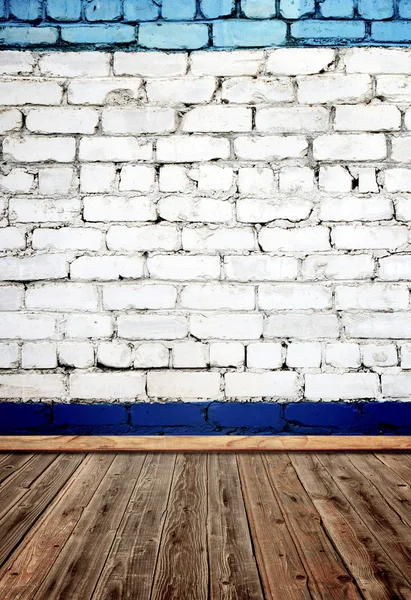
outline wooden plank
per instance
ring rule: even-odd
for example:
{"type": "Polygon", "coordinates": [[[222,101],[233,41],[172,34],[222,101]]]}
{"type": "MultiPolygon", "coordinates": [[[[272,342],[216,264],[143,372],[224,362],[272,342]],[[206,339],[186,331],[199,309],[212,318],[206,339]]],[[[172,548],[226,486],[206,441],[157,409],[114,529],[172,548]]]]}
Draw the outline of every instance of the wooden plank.
{"type": "Polygon", "coordinates": [[[349,454],[349,459],[361,473],[379,488],[383,490],[385,500],[400,516],[411,528],[411,487],[399,476],[395,472],[380,461],[374,455],[358,454],[349,454]]]}
{"type": "Polygon", "coordinates": [[[376,453],[376,458],[382,462],[390,468],[402,478],[407,484],[411,485],[411,460],[410,455],[402,453],[376,453]]]}
{"type": "Polygon", "coordinates": [[[280,454],[266,454],[264,458],[266,468],[285,520],[289,528],[293,533],[293,539],[298,547],[300,556],[306,570],[309,574],[309,588],[313,598],[326,598],[330,600],[356,600],[361,599],[361,595],[339,555],[335,550],[321,524],[321,519],[305,489],[299,479],[288,455],[280,454]]]}
{"type": "Polygon", "coordinates": [[[14,506],[0,521],[0,566],[33,525],[48,505],[68,480],[82,462],[84,455],[78,454],[66,454],[56,458],[50,466],[34,483],[30,490],[24,498],[24,501],[14,506]]]}
{"type": "Polygon", "coordinates": [[[33,458],[33,454],[25,453],[15,453],[13,454],[8,454],[3,456],[0,465],[0,484],[12,475],[26,463],[33,458]]]}
{"type": "Polygon", "coordinates": [[[411,531],[385,501],[385,488],[379,490],[357,470],[347,456],[331,454],[323,454],[317,457],[328,471],[341,490],[364,522],[407,580],[411,585],[411,531]]]}
{"type": "Polygon", "coordinates": [[[152,592],[151,600],[207,600],[208,596],[207,523],[207,470],[206,457],[196,454],[179,454],[177,457],[168,506],[159,552],[152,592]]]}
{"type": "Polygon", "coordinates": [[[357,450],[379,451],[398,450],[411,450],[411,436],[0,436],[0,451],[12,452],[16,451],[37,452],[50,451],[54,452],[129,451],[158,452],[185,452],[208,451],[212,452],[267,451],[327,451],[340,450],[344,451],[357,450]]]}
{"type": "Polygon", "coordinates": [[[291,455],[291,460],[303,485],[310,496],[323,521],[324,526],[347,567],[355,579],[364,597],[368,600],[410,599],[411,588],[395,565],[390,559],[335,483],[329,473],[315,455],[301,454],[291,455]]]}
{"type": "Polygon", "coordinates": [[[158,552],[164,521],[164,516],[167,509],[169,494],[176,456],[172,454],[152,454],[147,456],[128,507],[120,525],[116,538],[93,595],[93,600],[108,600],[114,598],[134,598],[140,600],[149,600],[150,598],[158,552]]]}
{"type": "Polygon", "coordinates": [[[140,472],[145,456],[138,455],[123,454],[116,456],[90,502],[85,509],[70,537],[33,598],[37,600],[86,600],[90,599],[113,542],[115,535],[140,472]]]}
{"type": "Polygon", "coordinates": [[[245,508],[241,490],[237,461],[235,454],[209,454],[208,459],[208,549],[210,573],[210,597],[214,600],[264,600],[257,567],[252,547],[245,508]]]}
{"type": "Polygon", "coordinates": [[[88,455],[80,466],[75,475],[61,491],[55,501],[51,504],[0,571],[0,599],[5,600],[30,600],[55,561],[61,549],[66,542],[101,481],[114,459],[114,455],[107,454],[101,455],[88,455]]]}
{"type": "Polygon", "coordinates": [[[307,600],[311,598],[308,586],[308,577],[272,489],[261,456],[252,454],[239,455],[239,465],[241,481],[246,508],[255,548],[256,556],[265,594],[267,600],[307,600]]]}

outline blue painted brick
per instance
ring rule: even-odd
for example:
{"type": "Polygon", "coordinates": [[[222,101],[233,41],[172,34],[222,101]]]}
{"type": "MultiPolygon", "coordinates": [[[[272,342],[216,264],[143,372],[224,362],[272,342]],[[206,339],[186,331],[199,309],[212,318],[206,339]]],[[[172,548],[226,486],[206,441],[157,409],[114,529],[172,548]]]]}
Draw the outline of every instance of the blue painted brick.
{"type": "Polygon", "coordinates": [[[274,428],[278,429],[282,427],[281,409],[281,405],[273,403],[225,403],[213,402],[210,406],[208,412],[208,418],[211,423],[218,426],[227,427],[246,427],[261,428],[265,429],[270,428],[274,428]]]}
{"type": "Polygon", "coordinates": [[[284,417],[286,421],[290,421],[300,426],[311,427],[325,427],[342,429],[348,431],[354,424],[355,420],[359,418],[359,412],[358,405],[354,404],[334,403],[313,403],[303,402],[301,403],[291,403],[286,405],[284,417]]]}
{"type": "Polygon", "coordinates": [[[167,20],[191,20],[195,18],[196,12],[196,0],[163,0],[162,5],[162,17],[167,20]]]}
{"type": "Polygon", "coordinates": [[[337,44],[345,40],[356,41],[362,40],[365,36],[365,23],[361,21],[332,21],[310,20],[303,20],[291,24],[291,35],[296,39],[303,39],[310,40],[311,45],[320,45],[326,41],[337,44]]]}
{"type": "Polygon", "coordinates": [[[405,402],[384,402],[366,403],[363,406],[363,411],[365,415],[369,415],[379,426],[387,426],[392,428],[401,427],[407,428],[411,431],[411,403],[405,402]]]}
{"type": "Polygon", "coordinates": [[[186,427],[202,425],[205,424],[205,410],[209,403],[172,403],[166,404],[156,403],[152,404],[142,403],[137,403],[131,407],[131,415],[132,425],[138,427],[160,427],[164,426],[171,427],[182,426],[186,427]]]}
{"type": "Polygon", "coordinates": [[[233,14],[235,7],[235,0],[201,0],[200,5],[201,11],[205,18],[210,19],[215,19],[223,16],[227,16],[233,14]]]}
{"type": "Polygon", "coordinates": [[[385,22],[373,23],[371,29],[371,36],[373,40],[380,42],[402,43],[411,42],[411,21],[391,21],[385,22]]]}
{"type": "Polygon", "coordinates": [[[46,5],[47,11],[47,15],[52,19],[58,21],[75,21],[80,19],[81,15],[81,0],[48,0],[46,5]]]}
{"type": "Polygon", "coordinates": [[[97,427],[105,425],[117,425],[124,424],[127,420],[127,413],[125,405],[113,404],[56,404],[53,408],[53,420],[56,426],[71,426],[88,425],[97,427]]]}
{"type": "Polygon", "coordinates": [[[62,26],[61,31],[62,39],[70,43],[79,44],[106,44],[125,43],[135,41],[135,28],[130,25],[89,25],[67,26],[62,26]]]}
{"type": "Polygon", "coordinates": [[[354,0],[324,0],[319,4],[321,15],[325,18],[352,18],[354,14],[354,0]]]}
{"type": "Polygon", "coordinates": [[[112,21],[121,17],[121,0],[87,0],[85,7],[85,18],[89,21],[112,21]]]}
{"type": "Polygon", "coordinates": [[[157,3],[152,0],[124,0],[124,17],[126,21],[153,21],[158,19],[160,14],[160,9],[157,3]]]}
{"type": "Polygon", "coordinates": [[[283,17],[289,19],[298,19],[304,16],[312,15],[315,10],[315,0],[280,0],[280,12],[283,17]]]}
{"type": "Polygon", "coordinates": [[[241,9],[245,17],[250,18],[260,19],[267,18],[271,18],[276,16],[276,4],[275,0],[242,0],[241,5],[241,9]]]}
{"type": "Polygon", "coordinates": [[[178,49],[198,49],[207,46],[208,42],[208,28],[206,24],[190,23],[172,23],[150,24],[141,24],[139,28],[139,44],[144,47],[148,48],[177,50],[178,49]]]}
{"type": "Polygon", "coordinates": [[[34,21],[42,17],[42,0],[10,0],[10,11],[13,16],[18,19],[26,21],[34,21]]]}
{"type": "Polygon", "coordinates": [[[411,0],[399,0],[398,11],[399,9],[399,16],[402,18],[407,19],[411,19],[411,0]]]}
{"type": "Polygon", "coordinates": [[[394,15],[394,0],[358,0],[358,11],[359,15],[365,19],[380,20],[390,18],[394,15]]]}
{"type": "Polygon", "coordinates": [[[46,427],[51,421],[51,406],[43,403],[26,404],[10,403],[0,403],[0,430],[11,433],[14,431],[21,431],[30,430],[42,427],[46,427]]]}
{"type": "Polygon", "coordinates": [[[0,0],[0,19],[6,18],[7,17],[6,4],[6,0],[0,0]]]}
{"type": "Polygon", "coordinates": [[[225,47],[229,48],[242,47],[250,47],[275,46],[284,44],[286,40],[286,24],[281,21],[272,20],[262,21],[232,20],[223,20],[213,23],[213,43],[215,47],[225,47]]]}
{"type": "Polygon", "coordinates": [[[52,45],[56,43],[58,38],[58,29],[55,27],[42,27],[20,26],[2,26],[0,29],[0,45],[12,46],[48,45],[52,45]]]}

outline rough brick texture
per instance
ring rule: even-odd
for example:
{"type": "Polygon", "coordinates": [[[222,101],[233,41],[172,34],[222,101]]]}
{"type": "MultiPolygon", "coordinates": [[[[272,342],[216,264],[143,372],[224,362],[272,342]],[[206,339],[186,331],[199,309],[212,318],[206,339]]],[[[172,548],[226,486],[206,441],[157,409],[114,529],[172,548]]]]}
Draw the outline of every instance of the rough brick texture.
{"type": "MultiPolygon", "coordinates": [[[[181,53],[84,53],[0,52],[0,132],[3,155],[0,171],[0,395],[3,400],[45,400],[95,402],[163,400],[260,400],[281,402],[344,400],[405,400],[411,392],[411,317],[409,312],[411,189],[411,84],[411,51],[405,48],[239,50],[221,54],[205,52],[181,53]]],[[[218,403],[208,417],[230,426],[228,417],[218,403]]],[[[280,9],[289,19],[293,3],[280,2],[280,9]]],[[[243,11],[255,17],[256,3],[246,2],[243,11]]],[[[203,10],[213,15],[217,4],[203,1],[203,10]]],[[[61,13],[63,4],[55,1],[50,19],[61,13]]],[[[301,416],[296,403],[289,416],[297,423],[301,416]]],[[[95,10],[92,19],[108,18],[95,10]]],[[[323,11],[337,10],[324,1],[323,11]]],[[[137,422],[141,415],[137,409],[131,416],[137,422]]],[[[115,417],[126,423],[124,411],[115,417]]]]}

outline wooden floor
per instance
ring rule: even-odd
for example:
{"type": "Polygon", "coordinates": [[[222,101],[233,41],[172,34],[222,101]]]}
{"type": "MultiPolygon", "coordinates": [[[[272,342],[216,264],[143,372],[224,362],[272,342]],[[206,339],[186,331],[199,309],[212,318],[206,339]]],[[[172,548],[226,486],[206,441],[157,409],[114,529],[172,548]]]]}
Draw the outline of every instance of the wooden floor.
{"type": "Polygon", "coordinates": [[[381,600],[411,599],[411,456],[406,454],[372,453],[161,454],[128,453],[110,454],[14,454],[0,454],[0,600],[109,600],[120,599],[147,600],[259,600],[358,599],[381,600]]]}

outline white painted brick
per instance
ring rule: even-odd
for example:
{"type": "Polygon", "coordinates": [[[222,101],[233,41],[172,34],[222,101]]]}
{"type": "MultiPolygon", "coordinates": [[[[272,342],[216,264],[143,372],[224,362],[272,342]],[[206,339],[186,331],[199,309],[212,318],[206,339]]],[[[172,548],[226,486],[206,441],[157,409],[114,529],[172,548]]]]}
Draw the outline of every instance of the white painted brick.
{"type": "Polygon", "coordinates": [[[411,321],[408,314],[400,313],[386,313],[380,312],[378,313],[368,313],[348,315],[344,316],[343,321],[347,337],[351,338],[372,339],[411,339],[411,321]]]}
{"type": "Polygon", "coordinates": [[[378,193],[379,189],[376,176],[376,170],[373,168],[361,168],[358,173],[359,183],[359,193],[378,193]]]}
{"type": "Polygon", "coordinates": [[[10,368],[14,368],[18,367],[19,361],[19,348],[18,344],[14,343],[0,343],[0,368],[3,369],[10,368]]]}
{"type": "Polygon", "coordinates": [[[78,314],[74,315],[68,315],[65,320],[65,333],[67,338],[77,338],[81,339],[92,338],[100,338],[111,337],[113,333],[113,324],[110,316],[101,314],[78,314]]]}
{"type": "Polygon", "coordinates": [[[110,192],[115,181],[116,173],[115,165],[107,164],[101,165],[92,163],[94,164],[86,164],[81,166],[80,177],[80,188],[82,192],[95,193],[105,193],[110,192]]]}
{"type": "Polygon", "coordinates": [[[0,288],[0,311],[12,311],[20,309],[22,307],[24,294],[24,286],[16,285],[2,285],[0,288]]]}
{"type": "Polygon", "coordinates": [[[374,226],[370,227],[362,226],[336,226],[333,231],[333,238],[335,247],[339,249],[395,249],[407,243],[408,237],[408,232],[405,227],[397,226],[374,226]]]}
{"type": "Polygon", "coordinates": [[[34,175],[26,172],[22,169],[17,168],[12,170],[6,175],[0,175],[0,190],[8,192],[15,192],[28,193],[31,189],[33,185],[34,179],[34,175]]]}
{"type": "Polygon", "coordinates": [[[405,168],[387,169],[384,174],[385,183],[385,187],[388,192],[411,192],[411,171],[405,168]]]}
{"type": "Polygon", "coordinates": [[[103,307],[107,310],[144,309],[170,309],[174,308],[176,304],[177,292],[176,288],[170,285],[146,284],[138,285],[124,285],[110,286],[103,288],[103,307]]]}
{"type": "Polygon", "coordinates": [[[377,374],[367,373],[347,373],[345,374],[307,374],[305,377],[305,397],[308,399],[349,399],[368,398],[373,399],[377,397],[379,392],[379,382],[377,374]]]}
{"type": "Polygon", "coordinates": [[[139,315],[120,315],[118,319],[118,337],[133,340],[157,340],[155,339],[169,340],[185,338],[188,333],[188,322],[186,317],[170,315],[143,314],[139,315]]]}
{"type": "Polygon", "coordinates": [[[398,197],[396,201],[395,214],[397,221],[407,221],[407,222],[411,220],[411,205],[410,201],[409,196],[404,196],[402,197],[398,197]]]}
{"type": "Polygon", "coordinates": [[[29,111],[26,119],[26,126],[28,130],[37,133],[64,133],[68,134],[75,133],[85,133],[90,134],[94,133],[98,122],[99,116],[96,110],[85,108],[77,109],[54,107],[51,108],[35,109],[29,111]]]}
{"type": "Polygon", "coordinates": [[[278,343],[251,343],[253,344],[248,344],[246,352],[247,358],[247,367],[257,369],[276,369],[281,367],[282,363],[282,346],[278,343]]]}
{"type": "Polygon", "coordinates": [[[220,374],[213,372],[198,372],[192,373],[173,371],[166,371],[159,372],[153,371],[148,373],[147,378],[147,385],[148,395],[152,397],[167,398],[198,398],[213,399],[221,397],[220,388],[220,374]]]}
{"type": "Polygon", "coordinates": [[[12,257],[0,258],[0,281],[30,281],[46,279],[61,279],[66,277],[68,273],[68,267],[66,257],[62,255],[53,254],[45,254],[25,257],[12,257]]]}
{"type": "Polygon", "coordinates": [[[70,367],[81,368],[91,368],[94,364],[94,350],[92,345],[88,342],[82,342],[66,341],[59,344],[58,353],[59,364],[70,367]]]}
{"type": "Polygon", "coordinates": [[[343,58],[345,67],[347,73],[364,73],[369,74],[392,73],[411,73],[411,55],[406,49],[398,48],[360,48],[348,48],[344,50],[343,58]]]}
{"type": "Polygon", "coordinates": [[[146,84],[148,103],[169,105],[180,104],[198,104],[211,102],[216,86],[216,79],[209,77],[202,77],[198,78],[192,77],[161,79],[156,79],[148,80],[146,84]]]}
{"type": "Polygon", "coordinates": [[[360,355],[360,349],[357,344],[345,343],[335,343],[327,345],[325,353],[325,359],[326,363],[334,367],[343,369],[348,368],[358,368],[361,362],[360,355]]]}
{"type": "Polygon", "coordinates": [[[44,374],[22,373],[8,374],[0,375],[0,398],[9,399],[13,398],[20,399],[24,401],[29,401],[32,399],[60,399],[65,396],[64,383],[64,376],[59,374],[44,374]]]}
{"type": "Polygon", "coordinates": [[[407,162],[411,160],[411,136],[406,137],[402,137],[392,138],[391,142],[392,144],[392,160],[400,162],[407,162]]]}
{"type": "Polygon", "coordinates": [[[182,221],[208,223],[225,223],[231,220],[233,215],[233,204],[226,200],[221,200],[209,198],[203,198],[184,196],[169,196],[160,200],[158,204],[158,213],[160,217],[168,221],[177,222],[182,221]]]}
{"type": "Polygon", "coordinates": [[[170,255],[158,255],[147,258],[147,267],[150,277],[154,279],[183,281],[192,280],[198,280],[219,279],[220,275],[220,261],[218,256],[208,256],[170,255]]]}
{"type": "Polygon", "coordinates": [[[130,279],[137,279],[143,277],[143,267],[144,265],[142,257],[114,256],[109,256],[91,257],[83,256],[71,262],[70,271],[70,277],[74,280],[100,280],[100,281],[121,279],[125,278],[130,279]]]}
{"type": "Polygon", "coordinates": [[[394,102],[399,103],[411,101],[411,83],[408,76],[403,75],[399,76],[391,75],[378,75],[376,78],[376,95],[381,98],[383,98],[385,102],[394,102]]]}
{"type": "Polygon", "coordinates": [[[271,373],[227,373],[225,376],[225,393],[227,397],[266,397],[289,398],[295,397],[298,393],[299,386],[297,373],[287,372],[271,373]]]}
{"type": "Polygon", "coordinates": [[[159,189],[163,192],[187,192],[191,186],[191,182],[188,176],[186,167],[174,165],[166,165],[161,167],[159,181],[159,189]]]}
{"type": "Polygon", "coordinates": [[[390,131],[399,130],[401,126],[401,114],[398,108],[394,106],[380,104],[370,105],[346,106],[337,106],[335,120],[335,131],[390,131]]]}
{"type": "Polygon", "coordinates": [[[327,69],[335,59],[335,50],[326,48],[288,48],[286,49],[276,49],[269,52],[266,64],[266,69],[268,73],[290,75],[306,75],[318,73],[327,69]]]}
{"type": "Polygon", "coordinates": [[[373,221],[388,220],[393,217],[393,207],[391,199],[386,197],[370,198],[360,198],[353,196],[348,196],[344,198],[327,198],[323,200],[320,207],[319,216],[320,220],[325,221],[362,221],[366,222],[373,221]]]}
{"type": "Polygon", "coordinates": [[[254,287],[223,284],[192,284],[184,287],[182,291],[180,303],[182,308],[205,310],[223,310],[227,311],[236,310],[253,310],[255,307],[255,294],[254,287]]]}
{"type": "Polygon", "coordinates": [[[300,167],[287,167],[281,170],[279,174],[279,187],[282,192],[296,193],[297,192],[312,192],[314,185],[314,172],[308,167],[298,166],[300,167]]]}
{"type": "Polygon", "coordinates": [[[34,230],[32,240],[32,248],[38,250],[51,250],[55,251],[86,250],[95,251],[101,248],[103,233],[97,229],[87,228],[64,227],[57,229],[38,228],[34,230]]]}
{"type": "Polygon", "coordinates": [[[329,228],[318,226],[313,227],[286,229],[277,227],[269,228],[267,227],[260,230],[259,237],[260,244],[264,251],[280,251],[303,252],[309,252],[322,251],[330,249],[329,234],[329,228]]]}
{"type": "Polygon", "coordinates": [[[206,136],[173,136],[158,139],[157,144],[157,157],[160,162],[187,162],[206,161],[216,159],[228,159],[230,156],[230,144],[228,139],[206,136]]]}
{"type": "Polygon", "coordinates": [[[51,161],[64,163],[73,161],[75,156],[75,139],[67,137],[61,138],[57,138],[34,136],[23,138],[16,138],[6,137],[3,142],[3,154],[8,160],[20,162],[36,162],[51,161]]]}
{"type": "Polygon", "coordinates": [[[303,339],[307,339],[338,338],[339,334],[339,328],[336,315],[332,314],[314,314],[286,313],[284,314],[269,316],[265,324],[264,333],[265,338],[280,337],[303,339]]]}
{"type": "Polygon", "coordinates": [[[313,145],[314,158],[317,160],[332,160],[336,161],[343,160],[361,161],[374,160],[381,160],[385,158],[387,153],[386,141],[383,134],[373,134],[362,133],[358,134],[337,134],[321,135],[314,140],[313,145]]]}
{"type": "Polygon", "coordinates": [[[168,133],[176,130],[176,126],[175,111],[167,108],[157,108],[149,107],[147,108],[121,109],[113,108],[103,110],[102,121],[102,128],[104,133],[113,134],[127,134],[168,133]]]}
{"type": "Polygon", "coordinates": [[[184,115],[182,123],[182,131],[187,132],[242,132],[251,131],[252,125],[252,118],[251,109],[243,107],[225,106],[219,106],[207,106],[194,108],[184,115]]]}
{"type": "Polygon", "coordinates": [[[190,57],[190,70],[193,75],[202,76],[209,75],[224,76],[257,75],[261,67],[264,56],[263,51],[259,50],[240,50],[235,52],[229,51],[207,52],[193,52],[190,57]]]}
{"type": "Polygon", "coordinates": [[[99,344],[97,352],[97,360],[98,364],[108,367],[119,368],[128,368],[132,363],[132,352],[131,348],[128,344],[120,342],[104,342],[99,344]]]}
{"type": "Polygon", "coordinates": [[[155,181],[155,172],[154,167],[138,165],[127,165],[122,168],[121,172],[119,189],[122,191],[135,191],[146,192],[152,189],[155,181]]]}
{"type": "Polygon", "coordinates": [[[400,354],[401,358],[401,368],[404,369],[410,369],[411,367],[411,344],[405,344],[401,346],[401,350],[400,354]]]}
{"type": "Polygon", "coordinates": [[[41,55],[39,61],[39,67],[42,75],[54,77],[102,77],[110,75],[110,54],[99,52],[53,52],[41,55]]]}
{"type": "Polygon", "coordinates": [[[56,345],[49,342],[30,342],[24,344],[22,350],[22,368],[27,369],[51,369],[57,367],[57,358],[56,345]]]}
{"type": "Polygon", "coordinates": [[[39,193],[46,196],[49,195],[65,195],[69,193],[73,183],[73,169],[70,167],[56,167],[52,168],[44,168],[39,171],[39,193]]]}
{"type": "Polygon", "coordinates": [[[215,165],[200,165],[199,170],[198,189],[206,191],[212,190],[219,191],[228,191],[231,189],[233,182],[233,169],[229,167],[222,167],[215,165]]]}
{"type": "Polygon", "coordinates": [[[49,284],[36,285],[28,288],[26,292],[26,306],[28,309],[68,311],[78,310],[85,311],[96,310],[98,307],[98,296],[97,289],[89,285],[66,283],[49,284]]]}
{"type": "Polygon", "coordinates": [[[288,284],[264,285],[260,285],[258,289],[258,305],[260,309],[265,310],[324,309],[332,308],[332,292],[331,288],[325,286],[296,283],[286,283],[288,284]]]}
{"type": "Polygon", "coordinates": [[[206,368],[209,361],[208,350],[208,345],[195,342],[182,342],[180,343],[174,344],[172,352],[173,360],[173,368],[206,368]]]}
{"type": "Polygon", "coordinates": [[[110,227],[107,233],[107,245],[110,250],[127,252],[160,250],[169,251],[177,250],[181,247],[180,242],[180,235],[176,226],[172,225],[151,225],[140,227],[115,226],[110,227]]]}
{"type": "Polygon", "coordinates": [[[3,134],[11,131],[15,131],[21,129],[23,121],[22,114],[19,110],[15,109],[8,110],[4,110],[0,111],[0,133],[3,134]]]}
{"type": "Polygon", "coordinates": [[[315,256],[309,256],[303,261],[302,273],[304,279],[321,280],[356,280],[367,279],[373,276],[375,264],[373,258],[367,255],[319,255],[315,256]]]}
{"type": "Polygon", "coordinates": [[[0,105],[16,106],[29,104],[32,105],[58,105],[61,101],[63,93],[63,88],[56,82],[37,79],[19,79],[18,78],[9,80],[3,79],[0,83],[0,105]]]}
{"type": "Polygon", "coordinates": [[[292,102],[294,99],[294,91],[291,78],[269,78],[259,77],[258,79],[247,77],[233,78],[224,80],[222,87],[222,100],[230,103],[249,104],[292,102]]]}
{"type": "Polygon", "coordinates": [[[295,133],[304,132],[320,132],[329,130],[329,112],[326,108],[320,107],[313,107],[297,106],[287,107],[279,106],[281,107],[257,109],[256,126],[257,131],[270,133],[283,132],[291,132],[295,133]]]}
{"type": "Polygon", "coordinates": [[[169,351],[167,347],[159,343],[144,343],[137,346],[135,353],[134,368],[154,368],[169,367],[169,351]]]}
{"type": "Polygon", "coordinates": [[[81,373],[74,372],[69,379],[70,397],[74,399],[92,399],[113,400],[117,399],[122,401],[127,400],[132,400],[145,395],[145,377],[143,374],[130,372],[126,373],[108,373],[104,372],[88,373],[81,373]]]}
{"type": "Polygon", "coordinates": [[[307,342],[305,343],[293,343],[288,345],[286,361],[287,366],[291,367],[310,368],[310,367],[317,368],[321,366],[321,344],[307,342]]]}
{"type": "Polygon", "coordinates": [[[277,186],[273,170],[269,168],[255,167],[245,167],[239,169],[238,182],[239,191],[241,194],[266,197],[271,197],[277,186]]]}
{"type": "Polygon", "coordinates": [[[337,74],[314,75],[297,77],[298,93],[297,91],[298,102],[303,104],[349,103],[366,102],[371,96],[371,76],[364,74],[344,75],[339,73],[337,74]]]}
{"type": "Polygon", "coordinates": [[[278,194],[272,194],[272,198],[266,200],[251,198],[237,200],[237,221],[244,223],[266,223],[280,219],[285,219],[290,221],[297,222],[308,218],[312,209],[312,204],[310,200],[303,200],[296,197],[291,199],[288,195],[278,194]]]}
{"type": "Polygon", "coordinates": [[[81,205],[79,199],[69,199],[59,200],[51,199],[11,198],[9,207],[10,221],[25,223],[41,223],[45,222],[62,223],[71,223],[80,213],[81,205]]]}
{"type": "Polygon", "coordinates": [[[0,228],[0,251],[14,250],[23,249],[26,247],[26,241],[25,236],[18,228],[12,227],[7,227],[3,228],[0,228]]]}
{"type": "Polygon", "coordinates": [[[182,244],[184,250],[188,250],[204,252],[243,251],[255,249],[255,240],[252,228],[224,228],[212,229],[208,227],[194,228],[184,228],[182,234],[182,244]]]}
{"type": "Polygon", "coordinates": [[[379,279],[390,281],[407,280],[411,280],[411,255],[398,255],[396,256],[390,256],[380,259],[379,279]]]}
{"type": "Polygon", "coordinates": [[[239,137],[234,140],[234,150],[237,157],[246,160],[272,160],[290,158],[302,158],[307,154],[308,146],[307,140],[301,136],[276,136],[254,137],[244,137],[239,137]]]}
{"type": "Polygon", "coordinates": [[[5,75],[20,75],[29,74],[33,72],[35,61],[34,55],[28,51],[12,51],[2,50],[0,53],[0,74],[5,75]]]}
{"type": "Polygon", "coordinates": [[[29,340],[44,339],[56,339],[57,332],[56,327],[56,318],[50,315],[15,313],[6,312],[8,313],[0,313],[0,339],[25,339],[29,340]]]}
{"type": "Polygon", "coordinates": [[[93,196],[84,198],[84,220],[92,222],[109,222],[146,221],[154,221],[156,217],[155,205],[150,198],[141,196],[137,197],[113,196],[93,196]]]}
{"type": "Polygon", "coordinates": [[[138,99],[141,92],[141,78],[107,78],[105,79],[91,78],[89,79],[76,79],[70,82],[68,88],[68,100],[69,104],[102,105],[110,102],[110,99],[114,100],[119,99],[125,102],[138,99]]]}
{"type": "Polygon", "coordinates": [[[394,344],[387,345],[366,344],[362,346],[363,364],[367,367],[385,367],[396,366],[398,362],[397,350],[394,344]]]}
{"type": "Polygon", "coordinates": [[[409,130],[411,129],[411,111],[409,108],[405,113],[405,119],[404,121],[406,129],[409,130]]]}
{"type": "Polygon", "coordinates": [[[210,367],[241,367],[244,363],[244,354],[245,350],[243,344],[239,342],[216,342],[210,344],[210,367]]]}
{"type": "Polygon", "coordinates": [[[405,310],[409,307],[409,293],[407,285],[402,285],[373,283],[366,285],[361,285],[361,287],[345,286],[337,286],[335,292],[336,306],[337,310],[405,310]]]}
{"type": "Polygon", "coordinates": [[[293,280],[297,278],[298,267],[298,263],[297,259],[290,257],[283,257],[259,255],[251,256],[227,256],[224,260],[224,269],[226,279],[245,282],[250,281],[272,281],[293,280]]]}
{"type": "Polygon", "coordinates": [[[190,333],[197,338],[201,339],[240,340],[244,340],[259,339],[262,333],[263,323],[263,319],[262,315],[256,314],[218,314],[214,313],[209,315],[197,314],[192,314],[190,318],[190,333]]]}
{"type": "Polygon", "coordinates": [[[137,160],[152,160],[153,143],[137,139],[134,137],[106,137],[85,137],[80,140],[80,144],[79,157],[81,161],[100,162],[125,162],[137,160]]]}
{"type": "Polygon", "coordinates": [[[117,75],[137,75],[143,77],[171,77],[185,74],[187,69],[187,54],[181,53],[149,52],[114,52],[114,73],[117,75]]]}
{"type": "Polygon", "coordinates": [[[393,375],[382,375],[382,390],[384,397],[393,398],[404,398],[408,399],[410,395],[411,391],[411,373],[400,373],[393,375]]]}
{"type": "Polygon", "coordinates": [[[329,192],[344,193],[352,191],[352,177],[347,169],[341,166],[324,166],[320,167],[319,178],[319,187],[325,191],[329,192]]]}

